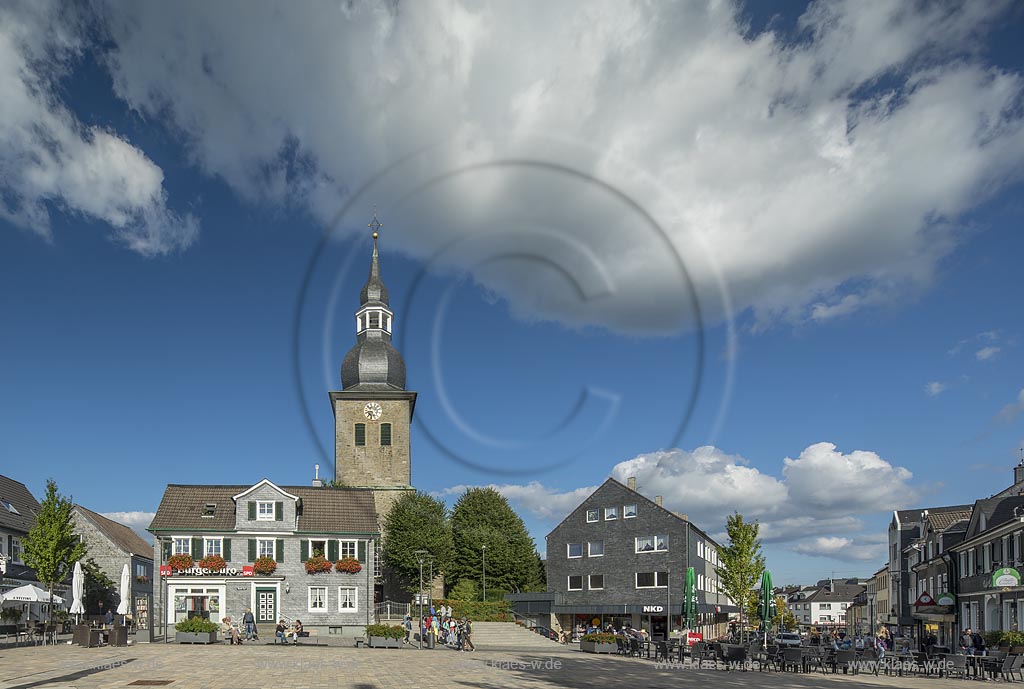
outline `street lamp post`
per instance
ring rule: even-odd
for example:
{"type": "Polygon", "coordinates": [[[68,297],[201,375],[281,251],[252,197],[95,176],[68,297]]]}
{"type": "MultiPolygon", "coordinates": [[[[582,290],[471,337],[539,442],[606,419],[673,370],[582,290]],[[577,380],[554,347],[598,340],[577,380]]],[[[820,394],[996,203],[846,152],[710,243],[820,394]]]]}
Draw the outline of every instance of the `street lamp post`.
{"type": "Polygon", "coordinates": [[[482,547],[482,600],[486,603],[486,546],[485,543],[482,547]]]}
{"type": "Polygon", "coordinates": [[[423,564],[428,551],[424,550],[416,550],[413,554],[418,556],[419,568],[419,583],[418,604],[419,608],[418,623],[420,631],[418,638],[418,649],[422,649],[422,644],[424,632],[423,621],[423,564]]]}
{"type": "Polygon", "coordinates": [[[428,609],[433,611],[432,592],[433,594],[433,570],[432,568],[435,557],[431,554],[427,554],[426,557],[428,561],[429,570],[428,581],[428,609]]]}

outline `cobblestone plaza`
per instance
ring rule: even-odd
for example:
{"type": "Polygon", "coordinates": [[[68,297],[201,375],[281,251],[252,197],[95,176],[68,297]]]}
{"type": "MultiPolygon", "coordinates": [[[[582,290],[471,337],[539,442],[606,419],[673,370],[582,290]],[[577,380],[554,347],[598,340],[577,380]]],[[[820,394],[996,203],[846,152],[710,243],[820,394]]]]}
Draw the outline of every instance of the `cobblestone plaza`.
{"type": "Polygon", "coordinates": [[[419,650],[406,648],[395,650],[320,646],[279,647],[271,645],[203,646],[145,644],[122,648],[82,648],[66,645],[10,648],[0,652],[0,689],[105,688],[136,686],[168,686],[174,689],[273,689],[351,687],[362,689],[397,687],[411,689],[475,687],[485,689],[510,687],[596,689],[709,686],[734,687],[944,687],[963,686],[963,680],[928,677],[897,677],[811,673],[745,672],[657,665],[651,660],[587,654],[570,647],[553,646],[550,651],[483,648],[472,654],[443,649],[419,650]]]}

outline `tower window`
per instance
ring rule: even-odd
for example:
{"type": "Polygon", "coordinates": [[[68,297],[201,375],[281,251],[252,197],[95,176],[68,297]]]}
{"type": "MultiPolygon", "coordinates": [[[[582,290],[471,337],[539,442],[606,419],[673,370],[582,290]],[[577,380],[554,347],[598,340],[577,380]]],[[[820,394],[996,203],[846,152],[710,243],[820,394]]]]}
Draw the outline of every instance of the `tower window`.
{"type": "Polygon", "coordinates": [[[380,328],[380,313],[375,311],[369,313],[369,328],[380,328]]]}
{"type": "Polygon", "coordinates": [[[380,427],[380,446],[391,446],[392,442],[392,428],[390,423],[382,423],[380,427]]]}
{"type": "Polygon", "coordinates": [[[366,425],[363,423],[357,423],[354,428],[355,446],[366,446],[366,425]]]}

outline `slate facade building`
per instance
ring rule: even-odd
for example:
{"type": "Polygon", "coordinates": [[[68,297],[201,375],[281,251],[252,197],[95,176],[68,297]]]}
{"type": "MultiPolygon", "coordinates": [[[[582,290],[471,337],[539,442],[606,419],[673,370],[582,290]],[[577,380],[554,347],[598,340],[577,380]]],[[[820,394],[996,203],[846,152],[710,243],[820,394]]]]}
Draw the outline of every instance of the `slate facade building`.
{"type": "Polygon", "coordinates": [[[154,622],[157,633],[162,633],[165,621],[173,637],[173,623],[198,616],[219,622],[226,615],[239,622],[247,608],[253,609],[260,632],[268,638],[277,620],[301,620],[305,628],[319,634],[360,635],[373,614],[374,547],[379,537],[372,493],[368,490],[314,486],[278,486],[265,479],[252,486],[169,485],[149,529],[155,536],[154,557],[160,565],[161,580],[155,591],[154,622]],[[333,563],[352,557],[360,564],[359,572],[336,571],[308,574],[305,563],[318,553],[333,563]],[[227,566],[217,571],[198,571],[199,559],[218,554],[227,566]],[[188,555],[197,566],[183,570],[167,565],[173,555],[188,555]],[[272,573],[258,573],[253,566],[258,558],[271,558],[276,566],[272,573]]]}
{"type": "Polygon", "coordinates": [[[39,503],[24,484],[5,476],[0,476],[0,593],[27,584],[38,585],[38,579],[34,570],[25,565],[23,558],[23,541],[32,527],[40,507],[39,503]]]}
{"type": "Polygon", "coordinates": [[[663,638],[671,631],[682,628],[682,602],[687,566],[695,569],[699,610],[697,631],[714,637],[727,630],[728,614],[737,610],[719,589],[715,572],[718,544],[686,518],[663,507],[660,496],[652,501],[636,491],[634,478],[626,485],[609,478],[547,536],[547,594],[522,594],[509,596],[518,612],[546,620],[546,626],[569,631],[581,623],[620,626],[627,624],[649,631],[655,638],[663,638]]]}
{"type": "MultiPolygon", "coordinates": [[[[128,594],[130,614],[140,631],[148,630],[151,622],[150,613],[152,608],[153,578],[153,548],[131,528],[79,505],[73,505],[72,512],[75,533],[85,542],[87,549],[87,557],[95,562],[103,573],[115,583],[115,604],[119,602],[119,584],[124,564],[129,566],[131,588],[128,594]]],[[[103,614],[101,610],[87,610],[87,614],[103,614]]]]}

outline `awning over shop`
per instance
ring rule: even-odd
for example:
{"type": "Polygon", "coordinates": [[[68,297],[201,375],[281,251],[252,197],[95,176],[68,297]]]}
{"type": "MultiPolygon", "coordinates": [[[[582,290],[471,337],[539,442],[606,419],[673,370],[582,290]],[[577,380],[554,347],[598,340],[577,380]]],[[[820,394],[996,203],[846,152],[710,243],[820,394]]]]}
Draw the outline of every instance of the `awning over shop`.
{"type": "Polygon", "coordinates": [[[929,622],[956,622],[956,615],[951,613],[922,612],[912,612],[911,614],[914,619],[929,622]]]}

